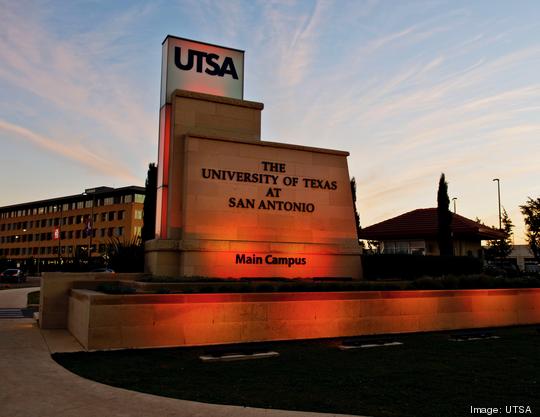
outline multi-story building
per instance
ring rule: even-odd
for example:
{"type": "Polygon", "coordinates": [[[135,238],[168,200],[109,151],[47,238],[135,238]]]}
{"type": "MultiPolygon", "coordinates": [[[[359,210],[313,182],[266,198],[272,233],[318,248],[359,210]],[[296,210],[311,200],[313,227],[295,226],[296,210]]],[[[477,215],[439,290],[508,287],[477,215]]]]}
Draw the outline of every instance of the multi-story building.
{"type": "Polygon", "coordinates": [[[93,259],[105,253],[106,245],[116,238],[122,241],[130,241],[141,234],[143,222],[143,205],[145,194],[145,187],[130,186],[120,188],[102,187],[86,189],[84,193],[8,206],[0,207],[0,258],[17,263],[22,267],[28,267],[34,265],[48,265],[69,262],[75,259],[93,259]]]}

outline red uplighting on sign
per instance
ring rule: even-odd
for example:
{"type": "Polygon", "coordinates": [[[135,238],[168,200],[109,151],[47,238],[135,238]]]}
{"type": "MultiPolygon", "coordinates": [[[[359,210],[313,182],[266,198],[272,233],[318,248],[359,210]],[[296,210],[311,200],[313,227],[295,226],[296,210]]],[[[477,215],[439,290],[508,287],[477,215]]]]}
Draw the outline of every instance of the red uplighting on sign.
{"type": "Polygon", "coordinates": [[[171,110],[172,106],[169,104],[165,104],[160,111],[159,141],[158,152],[158,164],[157,201],[156,232],[161,239],[167,239],[167,224],[168,194],[169,170],[171,117],[171,110]]]}

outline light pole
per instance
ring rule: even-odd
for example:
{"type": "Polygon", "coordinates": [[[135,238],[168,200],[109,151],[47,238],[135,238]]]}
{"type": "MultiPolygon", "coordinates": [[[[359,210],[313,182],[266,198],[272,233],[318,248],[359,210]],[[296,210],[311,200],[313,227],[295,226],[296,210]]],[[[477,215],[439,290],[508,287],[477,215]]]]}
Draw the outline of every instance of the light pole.
{"type": "MultiPolygon", "coordinates": [[[[15,237],[15,241],[18,249],[19,247],[19,242],[23,241],[21,240],[23,239],[19,240],[21,236],[17,235],[15,237]]],[[[20,268],[21,267],[21,263],[19,262],[17,262],[17,268],[20,268]]],[[[16,251],[15,253],[17,253],[16,251]]],[[[21,251],[22,253],[22,250],[21,251]]]]}
{"type": "Polygon", "coordinates": [[[63,211],[62,204],[60,204],[56,206],[60,214],[58,228],[58,266],[62,265],[61,264],[61,235],[62,231],[61,227],[62,223],[62,217],[63,211]]]}
{"type": "Polygon", "coordinates": [[[456,203],[457,197],[453,197],[455,198],[452,198],[454,211],[454,215],[456,212],[456,203]]]}
{"type": "Polygon", "coordinates": [[[92,200],[90,217],[88,221],[86,229],[89,236],[88,255],[88,265],[90,265],[91,261],[92,235],[93,237],[93,217],[94,213],[95,197],[95,191],[91,192],[88,190],[83,193],[83,195],[88,196],[86,195],[92,194],[92,200]]]}
{"type": "Polygon", "coordinates": [[[502,230],[501,210],[500,189],[500,180],[499,178],[495,178],[492,180],[497,182],[498,196],[498,204],[499,222],[499,230],[502,230]]]}
{"type": "Polygon", "coordinates": [[[27,230],[26,228],[23,228],[23,232],[25,237],[23,240],[25,240],[26,244],[25,253],[27,257],[25,264],[27,274],[29,270],[28,266],[29,262],[29,244],[27,230]]]}

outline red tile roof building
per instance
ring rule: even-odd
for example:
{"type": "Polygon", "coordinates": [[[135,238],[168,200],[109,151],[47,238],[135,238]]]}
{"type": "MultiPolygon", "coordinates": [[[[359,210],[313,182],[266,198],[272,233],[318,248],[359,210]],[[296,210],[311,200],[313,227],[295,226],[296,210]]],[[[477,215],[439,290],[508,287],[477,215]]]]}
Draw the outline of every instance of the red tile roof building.
{"type": "MultiPolygon", "coordinates": [[[[424,209],[417,209],[362,229],[360,233],[360,239],[382,241],[382,250],[387,253],[410,253],[430,255],[439,255],[437,240],[438,222],[437,208],[428,208],[424,209]]],[[[504,233],[464,217],[457,214],[452,214],[451,230],[454,242],[454,254],[460,256],[480,256],[481,241],[504,238],[504,233]]]]}

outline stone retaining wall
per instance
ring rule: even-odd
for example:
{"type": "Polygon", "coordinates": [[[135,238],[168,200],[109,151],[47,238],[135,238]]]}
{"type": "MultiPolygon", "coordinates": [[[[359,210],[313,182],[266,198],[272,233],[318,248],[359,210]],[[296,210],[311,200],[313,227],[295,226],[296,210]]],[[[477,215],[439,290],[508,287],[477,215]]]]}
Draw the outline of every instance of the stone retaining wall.
{"type": "Polygon", "coordinates": [[[297,293],[210,294],[124,295],[107,295],[90,290],[72,289],[69,301],[68,329],[87,349],[132,348],[223,344],[227,343],[336,337],[375,334],[415,332],[505,326],[540,323],[540,289],[465,290],[297,293]]]}

